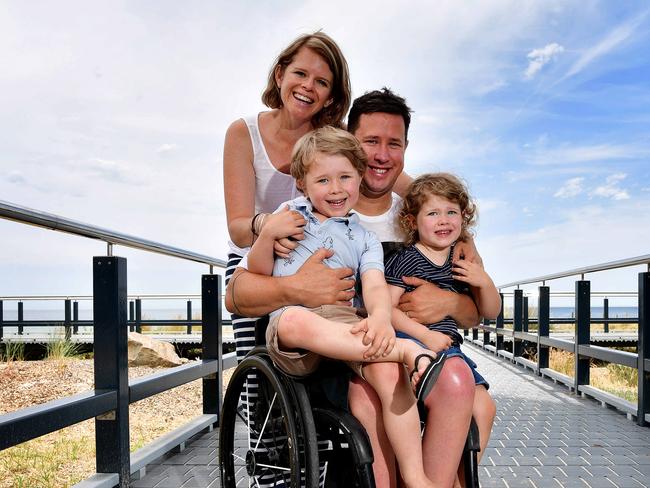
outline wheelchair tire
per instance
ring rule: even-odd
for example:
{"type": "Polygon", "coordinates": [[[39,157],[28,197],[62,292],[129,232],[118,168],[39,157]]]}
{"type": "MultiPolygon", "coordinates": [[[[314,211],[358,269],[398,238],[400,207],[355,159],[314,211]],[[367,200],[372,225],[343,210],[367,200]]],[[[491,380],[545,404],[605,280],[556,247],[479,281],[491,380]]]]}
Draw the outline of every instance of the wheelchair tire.
{"type": "Polygon", "coordinates": [[[318,486],[318,462],[317,453],[312,445],[303,439],[315,438],[315,427],[309,410],[306,420],[301,409],[306,394],[302,385],[295,385],[291,380],[275,370],[268,356],[258,350],[243,359],[233,373],[224,399],[220,425],[219,449],[223,488],[272,486],[294,488],[318,486]],[[257,378],[257,398],[250,404],[241,400],[242,394],[247,394],[247,379],[253,376],[257,378]]]}

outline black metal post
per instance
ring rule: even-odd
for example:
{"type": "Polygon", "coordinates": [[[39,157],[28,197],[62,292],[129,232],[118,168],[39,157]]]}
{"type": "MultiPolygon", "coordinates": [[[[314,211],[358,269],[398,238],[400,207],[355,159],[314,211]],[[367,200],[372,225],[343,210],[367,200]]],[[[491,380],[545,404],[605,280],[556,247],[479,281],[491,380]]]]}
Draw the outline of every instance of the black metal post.
{"type": "Polygon", "coordinates": [[[202,276],[202,356],[203,360],[216,359],[219,365],[218,373],[203,378],[203,414],[220,414],[222,399],[222,332],[221,275],[210,274],[202,276]]]}
{"type": "Polygon", "coordinates": [[[609,300],[608,298],[604,298],[603,303],[603,310],[604,328],[604,332],[607,333],[609,332],[609,300]]]}
{"type": "Polygon", "coordinates": [[[3,313],[3,302],[4,301],[0,300],[0,341],[2,340],[3,336],[3,320],[4,322],[3,313]]]}
{"type": "MultiPolygon", "coordinates": [[[[23,302],[19,301],[17,305],[17,318],[19,322],[23,322],[23,302]]],[[[23,335],[23,330],[24,330],[22,325],[18,325],[18,335],[23,335]]]]}
{"type": "Polygon", "coordinates": [[[645,415],[650,413],[650,373],[646,365],[650,360],[650,272],[639,273],[638,287],[638,315],[639,319],[638,330],[638,401],[637,424],[646,426],[645,415]]]}
{"type": "Polygon", "coordinates": [[[192,326],[191,322],[192,318],[192,304],[191,300],[188,300],[187,303],[187,331],[186,329],[187,334],[192,334],[192,326]]]}
{"type": "Polygon", "coordinates": [[[64,317],[65,339],[66,341],[70,340],[71,336],[71,300],[67,298],[64,302],[64,317]]]}
{"type": "Polygon", "coordinates": [[[528,296],[524,296],[523,299],[523,327],[522,327],[524,332],[528,332],[529,330],[529,313],[528,296]]]}
{"type": "Polygon", "coordinates": [[[73,317],[72,319],[74,324],[73,327],[73,334],[78,334],[79,309],[79,306],[78,301],[74,301],[73,304],[73,317]]]}
{"type": "MultiPolygon", "coordinates": [[[[484,329],[483,334],[483,344],[484,346],[490,343],[490,331],[484,329]]],[[[489,319],[484,319],[483,322],[485,326],[490,326],[491,322],[489,319]]]]}
{"type": "Polygon", "coordinates": [[[575,309],[576,313],[575,320],[575,345],[574,352],[575,367],[574,384],[575,394],[579,394],[578,387],[581,385],[589,385],[590,381],[590,358],[581,358],[579,354],[579,345],[589,345],[590,341],[590,281],[584,280],[580,280],[575,282],[575,309]]]}
{"type": "Polygon", "coordinates": [[[538,367],[537,374],[541,376],[541,369],[549,368],[549,347],[541,344],[540,338],[544,337],[548,337],[550,330],[550,288],[547,286],[540,286],[538,294],[538,340],[537,347],[538,367]]]}
{"type": "Polygon", "coordinates": [[[512,361],[516,363],[516,357],[522,356],[523,352],[523,341],[515,337],[516,332],[522,332],[523,326],[523,290],[517,288],[514,292],[513,326],[513,352],[512,361]]]}
{"type": "Polygon", "coordinates": [[[477,341],[478,339],[479,331],[478,327],[473,327],[472,330],[472,339],[473,341],[477,341]]]}
{"type": "Polygon", "coordinates": [[[497,317],[495,326],[497,330],[495,340],[496,355],[498,356],[498,351],[503,349],[503,344],[504,340],[502,334],[504,326],[504,294],[500,293],[501,302],[501,306],[499,314],[497,317]]]}
{"type": "Polygon", "coordinates": [[[101,415],[95,418],[96,441],[96,472],[101,473],[118,473],[120,478],[119,488],[127,488],[129,484],[130,472],[128,360],[127,337],[127,267],[125,258],[110,256],[93,257],[93,320],[95,325],[94,332],[94,367],[95,389],[117,390],[117,409],[101,415]]]}
{"type": "MultiPolygon", "coordinates": [[[[133,301],[129,301],[129,323],[133,324],[135,320],[135,309],[134,307],[135,305],[133,301]]],[[[131,327],[129,328],[130,332],[134,332],[135,330],[134,324],[129,326],[131,327]]]]}
{"type": "Polygon", "coordinates": [[[142,332],[142,327],[141,323],[142,317],[141,300],[142,299],[138,298],[135,301],[135,330],[138,334],[142,332]]]}

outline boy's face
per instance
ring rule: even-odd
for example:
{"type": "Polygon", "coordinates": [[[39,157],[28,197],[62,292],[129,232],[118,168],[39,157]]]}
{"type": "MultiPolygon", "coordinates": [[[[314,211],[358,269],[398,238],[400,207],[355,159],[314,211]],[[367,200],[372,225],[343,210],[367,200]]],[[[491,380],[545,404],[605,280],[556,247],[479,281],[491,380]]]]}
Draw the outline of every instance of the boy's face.
{"type": "Polygon", "coordinates": [[[317,153],[310,165],[304,179],[300,184],[301,189],[310,200],[315,212],[325,217],[345,217],[358,200],[361,177],[347,158],[341,155],[329,155],[317,153]]]}
{"type": "Polygon", "coordinates": [[[462,213],[459,205],[444,198],[436,195],[430,195],[419,211],[416,220],[419,241],[426,246],[436,250],[443,250],[447,248],[457,241],[460,236],[462,229],[462,213]]]}

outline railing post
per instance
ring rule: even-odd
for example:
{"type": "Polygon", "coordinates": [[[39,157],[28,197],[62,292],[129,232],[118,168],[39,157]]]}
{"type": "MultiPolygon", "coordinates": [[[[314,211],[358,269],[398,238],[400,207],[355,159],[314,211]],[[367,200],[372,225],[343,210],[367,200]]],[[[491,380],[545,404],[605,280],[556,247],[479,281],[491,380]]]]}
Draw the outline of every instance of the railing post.
{"type": "Polygon", "coordinates": [[[138,333],[142,333],[142,327],[141,323],[142,317],[141,300],[142,299],[138,298],[135,301],[135,331],[138,333]]]}
{"type": "MultiPolygon", "coordinates": [[[[132,301],[129,301],[129,318],[128,320],[130,324],[133,324],[135,320],[135,314],[134,301],[130,300],[132,301]]],[[[135,330],[134,325],[130,325],[129,327],[129,331],[132,332],[135,330]]]]}
{"type": "Polygon", "coordinates": [[[192,318],[192,304],[191,300],[187,300],[187,322],[188,320],[187,327],[187,331],[186,329],[187,334],[192,334],[192,326],[191,322],[192,318]]]}
{"type": "MultiPolygon", "coordinates": [[[[23,302],[19,301],[17,305],[17,316],[18,322],[23,322],[23,302]]],[[[23,325],[18,325],[18,335],[23,335],[23,325]]]]}
{"type": "Polygon", "coordinates": [[[74,301],[73,304],[73,315],[72,319],[74,324],[73,327],[72,333],[76,335],[78,332],[79,310],[79,306],[78,301],[74,301]]]}
{"type": "Polygon", "coordinates": [[[503,344],[504,340],[503,336],[504,320],[504,297],[503,293],[500,293],[501,302],[501,306],[499,314],[497,317],[495,326],[497,330],[495,336],[495,353],[498,357],[499,351],[503,349],[503,344]]]}
{"type": "Polygon", "coordinates": [[[650,413],[650,374],[648,366],[650,362],[650,272],[639,273],[638,288],[638,316],[639,320],[638,329],[638,400],[637,423],[642,426],[646,424],[645,415],[650,413]]]}
{"type": "Polygon", "coordinates": [[[93,257],[93,261],[94,368],[95,390],[115,390],[117,394],[117,409],[95,417],[96,445],[96,472],[101,473],[118,473],[120,478],[119,488],[128,488],[130,473],[129,410],[127,327],[127,267],[125,258],[110,256],[93,257]]]}
{"type": "Polygon", "coordinates": [[[222,357],[222,332],[221,275],[202,275],[202,282],[202,356],[203,360],[216,359],[218,363],[218,370],[216,374],[203,377],[203,414],[220,414],[222,399],[222,370],[223,366],[222,357]]]}
{"type": "Polygon", "coordinates": [[[0,300],[0,342],[3,338],[3,323],[4,319],[3,314],[3,302],[4,301],[0,300]]]}
{"type": "Polygon", "coordinates": [[[477,341],[478,339],[479,331],[478,326],[474,326],[476,327],[472,327],[472,339],[473,341],[477,341]]]}
{"type": "MultiPolygon", "coordinates": [[[[483,330],[483,347],[485,347],[488,343],[489,345],[490,337],[490,331],[488,330],[483,330]]],[[[484,319],[483,322],[485,326],[490,326],[491,322],[489,319],[484,319]]]]}
{"type": "Polygon", "coordinates": [[[71,336],[71,299],[65,299],[64,304],[64,317],[65,339],[66,341],[70,340],[71,336]]]}
{"type": "Polygon", "coordinates": [[[575,359],[574,384],[575,394],[579,394],[578,387],[581,385],[589,385],[590,381],[590,358],[580,358],[579,349],[579,345],[589,345],[590,341],[590,281],[586,280],[578,280],[575,284],[575,312],[576,310],[575,323],[574,351],[575,359]]]}
{"type": "Polygon", "coordinates": [[[516,357],[523,355],[523,341],[515,336],[517,332],[521,332],[523,327],[523,289],[515,289],[514,292],[513,326],[513,348],[512,363],[516,362],[516,357]]]}
{"type": "Polygon", "coordinates": [[[523,299],[523,326],[522,328],[524,332],[528,332],[529,330],[529,313],[528,296],[524,296],[523,299]]]}
{"type": "Polygon", "coordinates": [[[538,331],[537,354],[538,359],[537,374],[541,376],[541,369],[549,368],[549,347],[545,345],[541,344],[541,338],[545,337],[548,338],[550,330],[550,288],[547,286],[540,286],[538,290],[538,331]]]}
{"type": "Polygon", "coordinates": [[[607,333],[609,332],[609,300],[608,298],[604,298],[603,303],[603,310],[604,328],[604,332],[607,333]]]}

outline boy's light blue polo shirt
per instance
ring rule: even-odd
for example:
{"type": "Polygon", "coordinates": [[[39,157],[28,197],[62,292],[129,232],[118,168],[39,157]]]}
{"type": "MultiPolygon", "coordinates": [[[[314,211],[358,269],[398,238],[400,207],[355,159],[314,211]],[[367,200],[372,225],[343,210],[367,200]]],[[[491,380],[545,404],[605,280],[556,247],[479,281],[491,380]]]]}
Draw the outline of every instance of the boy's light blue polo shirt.
{"type": "Polygon", "coordinates": [[[288,258],[276,258],[273,271],[273,276],[286,276],[295,274],[302,264],[315,252],[320,248],[334,249],[334,255],[323,262],[332,268],[348,267],[352,269],[357,280],[366,271],[370,269],[377,269],[384,272],[383,252],[381,244],[374,233],[363,228],[356,214],[350,214],[345,217],[332,217],[321,223],[313,213],[311,203],[306,197],[302,196],[283,204],[282,208],[288,204],[290,209],[298,211],[304,217],[307,222],[304,228],[305,239],[297,241],[298,247],[290,253],[288,258]]]}

